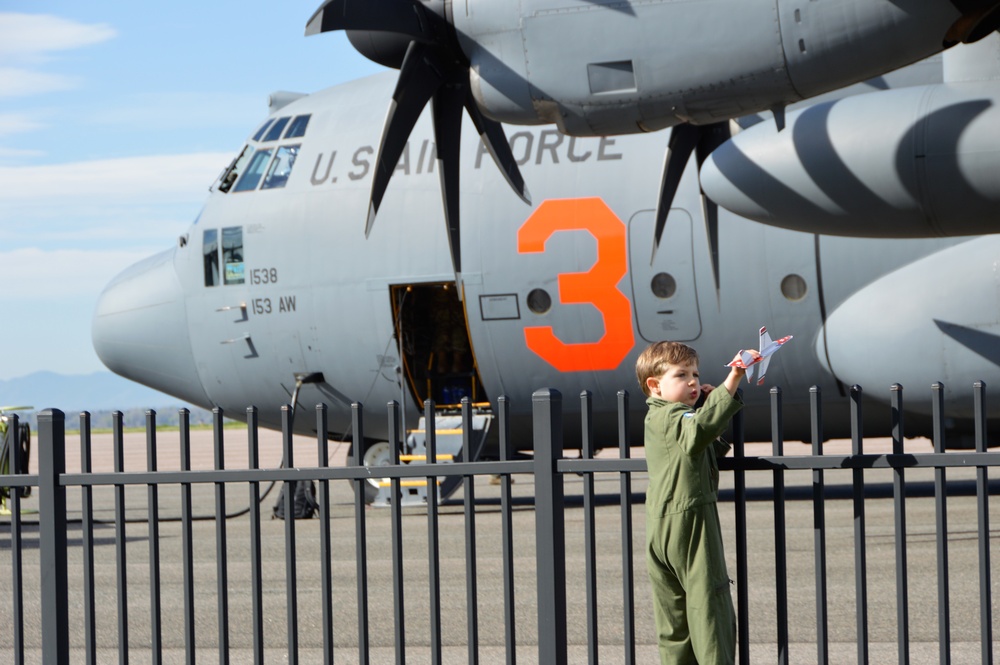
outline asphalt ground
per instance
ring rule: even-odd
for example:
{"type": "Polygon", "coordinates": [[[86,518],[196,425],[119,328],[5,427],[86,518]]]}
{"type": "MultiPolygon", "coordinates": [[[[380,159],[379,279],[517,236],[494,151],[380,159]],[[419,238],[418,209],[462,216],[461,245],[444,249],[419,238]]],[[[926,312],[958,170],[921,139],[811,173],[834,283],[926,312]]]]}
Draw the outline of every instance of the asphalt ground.
{"type": "MultiPolygon", "coordinates": [[[[461,488],[439,511],[443,662],[505,663],[499,487],[486,476],[475,479],[478,660],[471,659],[466,586],[466,525],[461,488]]],[[[952,663],[980,663],[981,659],[977,522],[973,469],[949,469],[948,540],[952,663]]],[[[934,472],[908,468],[905,478],[913,494],[906,501],[909,663],[939,663],[935,519],[933,498],[926,493],[934,472]]],[[[814,511],[811,472],[788,472],[786,498],[789,663],[818,663],[814,511]]],[[[828,471],[823,475],[830,499],[825,502],[829,663],[857,663],[853,520],[849,471],[828,471]]],[[[768,495],[772,472],[747,473],[749,635],[751,662],[777,662],[774,506],[768,495]]],[[[869,662],[899,663],[894,505],[890,497],[866,501],[869,662]]],[[[617,473],[596,476],[599,663],[625,663],[620,484],[617,473]]],[[[353,492],[347,481],[332,481],[331,488],[334,656],[337,663],[358,663],[358,613],[353,492]]],[[[194,521],[196,646],[199,662],[220,662],[214,485],[193,486],[194,521]]],[[[127,518],[126,539],[129,663],[150,663],[150,576],[146,486],[129,486],[126,491],[127,518]]],[[[537,663],[533,478],[517,475],[513,484],[516,662],[537,663]]],[[[430,662],[427,513],[423,508],[405,508],[403,520],[404,583],[403,592],[407,662],[430,662]]],[[[394,663],[396,654],[389,509],[366,509],[371,663],[394,663]]],[[[119,662],[113,489],[94,489],[95,526],[96,626],[99,662],[119,662]]],[[[286,662],[288,634],[284,521],[269,518],[278,489],[262,501],[263,603],[266,662],[286,662]]],[[[300,663],[322,662],[322,603],[319,561],[319,520],[296,520],[297,635],[300,663]]],[[[250,519],[246,514],[226,520],[230,663],[252,662],[250,519]]],[[[567,615],[570,663],[587,662],[582,478],[566,477],[567,615]]],[[[159,523],[163,663],[184,662],[181,526],[174,520],[159,523]]],[[[636,663],[657,663],[649,586],[646,579],[643,546],[645,474],[635,474],[628,503],[632,521],[636,663]]],[[[23,501],[24,644],[27,663],[41,662],[38,550],[37,495],[23,501]]],[[[81,525],[73,521],[69,528],[69,602],[71,662],[84,662],[81,525]]],[[[0,662],[13,662],[12,574],[0,572],[0,662]]],[[[732,473],[723,473],[720,508],[731,578],[737,575],[732,473]]],[[[247,468],[247,442],[243,430],[226,430],[226,468],[247,468]]],[[[213,464],[212,432],[192,431],[193,469],[211,469],[213,464]]],[[[125,435],[125,471],[146,470],[146,435],[125,435]]],[[[179,469],[178,434],[158,433],[158,469],[179,469]]],[[[260,467],[278,467],[281,457],[280,434],[260,431],[260,467]]],[[[994,636],[998,631],[999,528],[990,531],[994,636]]],[[[93,436],[93,470],[113,471],[110,435],[93,436]]],[[[160,519],[180,516],[180,490],[174,486],[159,490],[160,519]]],[[[877,496],[891,495],[892,471],[867,470],[866,485],[877,496]]],[[[250,503],[246,484],[226,485],[226,512],[239,512],[250,503]]],[[[11,536],[8,518],[0,518],[0,571],[11,571],[11,536]]],[[[295,438],[296,467],[315,464],[315,440],[295,438]]],[[[67,434],[67,471],[79,471],[78,435],[67,434]]],[[[67,490],[71,520],[80,516],[81,490],[67,490]]],[[[348,446],[333,444],[330,465],[344,464],[348,446]]],[[[866,453],[889,452],[887,440],[866,441],[866,453]]],[[[931,452],[926,440],[907,441],[906,452],[931,452]]],[[[829,442],[826,454],[850,452],[848,442],[829,442]]],[[[786,442],[785,454],[808,454],[808,446],[786,442]]],[[[770,455],[770,446],[751,444],[746,455],[770,455]]],[[[990,525],[1000,525],[997,498],[990,502],[990,525]]]]}

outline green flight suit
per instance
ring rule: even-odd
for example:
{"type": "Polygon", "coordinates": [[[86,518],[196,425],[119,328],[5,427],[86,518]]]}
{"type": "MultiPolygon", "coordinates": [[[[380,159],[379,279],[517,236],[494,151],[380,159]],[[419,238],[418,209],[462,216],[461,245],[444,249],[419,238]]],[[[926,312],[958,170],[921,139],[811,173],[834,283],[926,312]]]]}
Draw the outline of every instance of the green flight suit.
{"type": "Polygon", "coordinates": [[[647,401],[649,411],[645,419],[645,451],[649,473],[649,485],[646,498],[647,565],[652,587],[661,664],[698,665],[731,664],[735,662],[736,627],[717,505],[719,472],[717,458],[725,455],[731,446],[718,439],[732,417],[742,406],[742,402],[720,387],[710,393],[702,407],[696,410],[686,405],[651,397],[647,401]]]}

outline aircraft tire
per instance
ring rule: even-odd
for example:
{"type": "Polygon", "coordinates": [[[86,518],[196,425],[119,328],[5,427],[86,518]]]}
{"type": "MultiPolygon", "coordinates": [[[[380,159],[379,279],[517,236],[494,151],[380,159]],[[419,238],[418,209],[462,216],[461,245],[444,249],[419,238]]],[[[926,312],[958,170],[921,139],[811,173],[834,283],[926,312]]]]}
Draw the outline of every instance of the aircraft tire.
{"type": "MultiPolygon", "coordinates": [[[[366,467],[378,466],[388,466],[391,462],[391,456],[388,442],[382,441],[366,442],[364,451],[362,457],[363,462],[366,467]]],[[[364,499],[366,505],[370,505],[377,499],[379,492],[378,482],[383,479],[372,478],[364,484],[364,490],[365,494],[364,499]]],[[[353,459],[353,442],[349,447],[347,455],[349,460],[353,459]]]]}

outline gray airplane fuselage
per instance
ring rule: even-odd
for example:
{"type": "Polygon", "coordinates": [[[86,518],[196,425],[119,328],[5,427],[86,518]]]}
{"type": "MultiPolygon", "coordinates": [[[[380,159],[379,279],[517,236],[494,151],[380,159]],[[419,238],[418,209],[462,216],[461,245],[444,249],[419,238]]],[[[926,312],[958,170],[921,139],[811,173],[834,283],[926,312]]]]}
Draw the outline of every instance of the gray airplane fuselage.
{"type": "MultiPolygon", "coordinates": [[[[390,72],[297,98],[272,112],[271,118],[310,117],[302,137],[247,140],[256,153],[284,151],[285,161],[253,187],[215,184],[198,218],[174,248],[127,269],[106,288],[96,310],[93,333],[98,356],[114,372],[203,407],[218,406],[237,419],[253,404],[264,426],[280,427],[279,406],[290,401],[297,375],[315,377],[301,386],[297,402],[306,408],[325,401],[333,433],[349,432],[352,401],[364,402],[368,437],[385,438],[384,404],[402,400],[407,422],[415,425],[424,397],[440,397],[436,364],[443,356],[434,339],[436,289],[460,293],[471,366],[449,369],[453,375],[475,377],[460,392],[483,404],[508,396],[518,447],[530,448],[531,393],[544,386],[562,392],[568,431],[578,429],[580,392],[592,391],[599,444],[616,446],[617,392],[629,391],[633,442],[640,442],[644,399],[633,374],[636,357],[652,340],[687,341],[700,352],[702,381],[719,385],[735,352],[756,345],[756,330],[765,324],[774,337],[795,335],[772,360],[764,387],[744,383],[749,438],[770,439],[769,387],[782,387],[787,439],[809,439],[809,388],[822,389],[827,437],[847,436],[848,386],[861,384],[872,401],[865,411],[867,433],[889,433],[888,388],[897,381],[906,386],[907,434],[925,434],[932,382],[946,383],[946,407],[958,432],[971,428],[972,383],[1000,383],[1000,360],[983,351],[1000,331],[1000,285],[993,270],[1000,245],[995,238],[863,239],[799,233],[720,212],[716,289],[696,170],[688,167],[672,206],[659,250],[651,260],[655,201],[668,134],[570,138],[549,127],[509,127],[507,136],[535,202],[529,207],[512,193],[465,119],[461,177],[463,274],[454,274],[445,229],[431,126],[427,112],[413,131],[369,237],[363,233],[385,104],[395,81],[390,72]]],[[[300,411],[294,426],[301,433],[315,432],[315,417],[300,411]]]]}

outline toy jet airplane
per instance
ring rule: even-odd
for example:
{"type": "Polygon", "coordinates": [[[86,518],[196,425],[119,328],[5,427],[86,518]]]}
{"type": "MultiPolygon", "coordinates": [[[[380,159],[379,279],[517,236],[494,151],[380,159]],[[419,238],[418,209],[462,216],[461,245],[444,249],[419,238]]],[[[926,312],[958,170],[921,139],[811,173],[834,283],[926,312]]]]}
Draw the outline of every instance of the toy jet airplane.
{"type": "Polygon", "coordinates": [[[767,368],[770,361],[770,357],[788,341],[792,339],[791,335],[772,341],[764,325],[759,330],[760,337],[759,350],[759,357],[755,358],[748,351],[740,350],[740,360],[734,360],[725,366],[730,367],[736,366],[747,370],[746,374],[748,382],[752,380],[754,371],[753,366],[760,363],[759,376],[756,385],[763,385],[767,368]]]}

